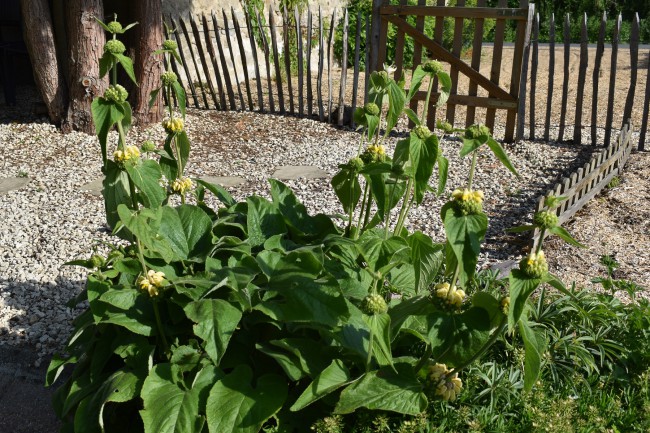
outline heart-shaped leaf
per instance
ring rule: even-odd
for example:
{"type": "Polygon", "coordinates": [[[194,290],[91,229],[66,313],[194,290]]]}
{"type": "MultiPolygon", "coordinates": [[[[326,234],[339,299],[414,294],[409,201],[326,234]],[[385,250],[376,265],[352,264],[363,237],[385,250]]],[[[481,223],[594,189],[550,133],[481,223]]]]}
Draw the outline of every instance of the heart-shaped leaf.
{"type": "Polygon", "coordinates": [[[215,384],[211,390],[207,402],[207,422],[210,433],[258,433],[265,421],[275,414],[282,407],[287,395],[287,386],[285,381],[282,377],[275,375],[266,375],[258,378],[255,388],[251,383],[253,378],[252,369],[247,365],[238,365],[233,371],[215,384]]]}

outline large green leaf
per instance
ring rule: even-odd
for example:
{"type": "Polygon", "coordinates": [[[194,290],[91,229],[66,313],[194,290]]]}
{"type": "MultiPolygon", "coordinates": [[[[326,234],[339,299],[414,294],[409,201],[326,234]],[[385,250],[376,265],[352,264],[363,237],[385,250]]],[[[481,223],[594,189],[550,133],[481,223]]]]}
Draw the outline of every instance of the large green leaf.
{"type": "Polygon", "coordinates": [[[134,164],[125,163],[125,168],[131,181],[140,190],[142,201],[144,206],[150,208],[156,208],[160,206],[167,197],[166,191],[160,184],[162,173],[160,167],[156,161],[152,160],[145,160],[134,164]]]}
{"type": "Polygon", "coordinates": [[[287,386],[285,381],[282,377],[275,375],[266,375],[258,378],[255,388],[251,385],[253,374],[251,368],[247,365],[238,365],[231,373],[216,383],[210,392],[207,403],[207,422],[210,433],[258,433],[265,421],[275,414],[282,407],[287,396],[287,386]]]}
{"type": "Polygon", "coordinates": [[[227,301],[220,299],[205,299],[189,303],[184,309],[189,319],[195,322],[194,329],[195,334],[205,341],[205,350],[216,365],[218,365],[226,350],[231,337],[237,328],[242,317],[242,312],[227,301]]]}
{"type": "MultiPolygon", "coordinates": [[[[402,198],[406,190],[406,182],[401,180],[390,179],[388,175],[391,167],[387,164],[381,164],[388,169],[382,173],[375,173],[366,175],[366,181],[370,184],[372,195],[377,206],[377,216],[384,221],[386,213],[395,208],[402,198]]],[[[369,164],[365,167],[371,168],[373,164],[369,164]]]]}
{"type": "Polygon", "coordinates": [[[544,352],[545,340],[543,335],[538,335],[530,326],[527,320],[523,319],[518,321],[519,327],[519,331],[522,337],[524,343],[525,353],[524,380],[524,388],[526,391],[530,391],[536,383],[541,371],[542,356],[544,352]]]}
{"type": "Polygon", "coordinates": [[[121,204],[117,209],[120,220],[129,231],[145,246],[144,255],[148,257],[155,257],[162,258],[167,264],[177,257],[168,240],[162,237],[160,233],[163,210],[167,207],[162,207],[154,209],[143,208],[136,212],[121,204]]]}
{"type": "Polygon", "coordinates": [[[472,215],[463,215],[455,209],[452,203],[447,203],[441,208],[441,213],[448,241],[461,267],[459,277],[461,285],[465,286],[468,281],[473,278],[475,271],[481,246],[487,230],[488,223],[487,216],[483,213],[472,215]]]}
{"type": "Polygon", "coordinates": [[[402,238],[398,236],[393,236],[387,239],[379,237],[368,235],[363,241],[361,252],[370,270],[374,272],[380,271],[384,274],[393,267],[403,263],[408,263],[410,257],[410,251],[408,243],[402,238]]]}
{"type": "Polygon", "coordinates": [[[286,280],[287,284],[282,287],[275,285],[276,289],[280,296],[270,299],[254,307],[277,320],[291,322],[315,323],[335,326],[348,317],[349,313],[347,305],[336,280],[332,279],[315,281],[299,278],[286,280]]]}
{"type": "Polygon", "coordinates": [[[508,314],[508,329],[512,330],[519,320],[523,311],[527,301],[531,294],[538,288],[542,281],[540,278],[529,278],[524,272],[519,269],[512,269],[509,276],[510,298],[510,306],[508,314]]]}
{"type": "Polygon", "coordinates": [[[387,313],[382,314],[364,315],[363,318],[372,333],[372,353],[378,364],[381,367],[393,364],[391,348],[391,316],[387,313]]]}
{"type": "Polygon", "coordinates": [[[411,248],[411,259],[415,272],[415,293],[427,290],[434,280],[441,268],[443,261],[443,246],[440,244],[434,244],[431,238],[419,231],[417,231],[405,239],[411,248]]]}
{"type": "Polygon", "coordinates": [[[107,223],[113,229],[119,221],[119,217],[117,211],[118,205],[123,205],[132,206],[132,202],[130,194],[129,179],[128,174],[124,171],[116,164],[111,160],[107,161],[105,176],[103,180],[103,186],[102,193],[104,200],[107,223]]]}
{"type": "Polygon", "coordinates": [[[106,404],[111,402],[116,403],[121,403],[129,401],[138,396],[146,375],[146,370],[135,372],[123,369],[120,369],[107,378],[94,394],[88,397],[86,403],[78,407],[75,416],[75,429],[86,433],[90,433],[104,431],[103,411],[106,404]]]}
{"type": "Polygon", "coordinates": [[[106,168],[107,158],[107,140],[108,134],[112,128],[117,122],[122,120],[124,116],[123,108],[116,104],[101,97],[95,98],[91,104],[91,110],[96,131],[100,144],[103,164],[106,168]]]}
{"type": "Polygon", "coordinates": [[[291,407],[290,410],[295,412],[300,410],[331,393],[351,381],[351,376],[349,371],[345,365],[341,360],[335,359],[331,364],[315,377],[291,407]]]}
{"type": "Polygon", "coordinates": [[[286,224],[296,230],[301,234],[310,237],[322,237],[326,234],[331,233],[336,233],[337,231],[331,219],[323,215],[318,215],[315,217],[310,216],[305,207],[297,198],[293,192],[286,185],[279,181],[274,179],[268,179],[271,186],[271,195],[274,203],[278,208],[283,216],[286,224]]]}
{"type": "Polygon", "coordinates": [[[519,175],[509,159],[507,155],[501,145],[497,141],[490,137],[487,142],[488,147],[489,147],[500,162],[509,170],[515,175],[519,178],[519,175]]]}
{"type": "Polygon", "coordinates": [[[437,77],[439,81],[440,87],[440,95],[436,104],[436,106],[440,107],[446,104],[451,92],[452,82],[451,77],[445,71],[441,71],[437,73],[437,77]]]}
{"type": "Polygon", "coordinates": [[[162,218],[160,222],[159,235],[168,242],[175,255],[183,260],[201,258],[207,255],[211,246],[212,238],[211,230],[212,228],[212,221],[208,214],[199,207],[192,205],[182,205],[175,208],[167,206],[163,207],[162,218]]]}
{"type": "Polygon", "coordinates": [[[185,91],[183,87],[179,81],[175,81],[172,86],[172,90],[176,97],[178,103],[178,107],[180,108],[183,119],[186,114],[186,95],[185,91]]]}
{"type": "Polygon", "coordinates": [[[428,189],[428,183],[433,172],[433,168],[438,159],[439,151],[438,139],[436,135],[432,134],[424,141],[418,138],[416,134],[412,132],[409,148],[410,159],[414,172],[415,187],[414,191],[416,204],[420,204],[423,200],[424,194],[428,189]]]}
{"type": "Polygon", "coordinates": [[[422,387],[411,365],[407,363],[395,363],[395,369],[388,367],[366,373],[360,380],[354,382],[342,391],[338,404],[335,409],[335,413],[342,414],[352,413],[357,409],[362,407],[372,410],[379,410],[390,411],[408,415],[416,415],[421,413],[426,409],[427,399],[422,391],[422,387]]]}
{"type": "Polygon", "coordinates": [[[423,70],[421,65],[418,65],[412,74],[409,91],[406,98],[407,102],[410,101],[420,88],[423,80],[429,74],[423,70]]]}
{"type": "Polygon", "coordinates": [[[226,189],[219,185],[210,183],[200,179],[196,179],[197,184],[202,185],[211,192],[218,198],[221,203],[228,207],[234,206],[236,204],[236,200],[230,195],[226,189]]]}
{"type": "Polygon", "coordinates": [[[407,322],[409,318],[416,316],[424,316],[435,312],[436,310],[435,306],[428,295],[415,296],[402,300],[390,308],[388,313],[391,317],[391,334],[395,337],[398,333],[403,325],[407,322]]]}
{"type": "Polygon", "coordinates": [[[248,238],[249,243],[253,246],[257,246],[261,245],[268,239],[274,235],[279,234],[286,233],[287,229],[285,224],[284,219],[277,206],[267,200],[257,196],[247,197],[248,211],[247,216],[248,238]]]}
{"type": "Polygon", "coordinates": [[[113,54],[117,60],[122,66],[126,73],[137,87],[137,82],[134,71],[133,62],[129,57],[122,54],[113,54]]]}
{"type": "Polygon", "coordinates": [[[493,328],[488,310],[474,306],[468,310],[460,314],[444,312],[439,311],[428,316],[429,331],[428,335],[432,345],[434,358],[439,361],[454,366],[464,363],[479,351],[489,338],[493,328]]]}
{"type": "Polygon", "coordinates": [[[406,96],[404,91],[394,80],[389,81],[387,91],[390,103],[386,117],[386,131],[389,132],[395,127],[403,110],[406,100],[406,96]]]}
{"type": "Polygon", "coordinates": [[[361,197],[361,189],[357,174],[352,170],[348,168],[343,168],[331,179],[331,184],[345,212],[348,213],[356,207],[361,197]]]}
{"type": "Polygon", "coordinates": [[[198,373],[191,388],[187,389],[181,384],[175,383],[172,363],[155,365],[144,383],[142,390],[142,396],[144,407],[140,412],[145,428],[145,433],[200,433],[206,420],[201,414],[205,412],[201,402],[206,401],[205,397],[210,387],[223,375],[213,366],[206,367],[198,373]]]}
{"type": "Polygon", "coordinates": [[[114,291],[118,292],[126,290],[136,292],[132,288],[112,288],[110,283],[98,280],[92,276],[89,276],[86,284],[88,295],[88,299],[95,323],[111,323],[126,328],[132,332],[141,335],[149,336],[154,335],[154,327],[155,319],[150,299],[144,295],[144,292],[139,293],[130,309],[122,309],[118,306],[103,301],[101,297],[106,297],[116,299],[120,297],[112,297],[107,295],[109,292],[114,291]]]}

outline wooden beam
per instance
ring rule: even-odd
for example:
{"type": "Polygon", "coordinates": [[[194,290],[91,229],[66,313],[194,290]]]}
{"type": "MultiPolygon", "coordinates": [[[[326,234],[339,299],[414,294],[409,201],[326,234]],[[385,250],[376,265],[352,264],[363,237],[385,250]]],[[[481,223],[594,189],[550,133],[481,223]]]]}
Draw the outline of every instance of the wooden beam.
{"type": "Polygon", "coordinates": [[[509,101],[516,101],[516,99],[507,92],[493,83],[488,79],[473,69],[463,61],[447,51],[444,47],[436,42],[431,40],[423,33],[418,31],[407,23],[404,19],[395,16],[391,16],[386,19],[402,30],[431,51],[434,56],[445,62],[457,64],[458,70],[467,76],[489,92],[493,93],[495,97],[509,101]]]}

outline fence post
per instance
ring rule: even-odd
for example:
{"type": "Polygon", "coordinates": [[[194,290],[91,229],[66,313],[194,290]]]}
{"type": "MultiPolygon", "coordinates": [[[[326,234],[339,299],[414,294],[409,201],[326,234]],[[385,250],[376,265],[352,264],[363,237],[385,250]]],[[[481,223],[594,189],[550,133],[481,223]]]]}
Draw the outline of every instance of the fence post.
{"type": "Polygon", "coordinates": [[[380,64],[385,57],[385,45],[387,29],[387,24],[381,20],[380,8],[389,3],[389,0],[373,0],[371,20],[371,39],[369,44],[370,48],[370,60],[368,69],[370,72],[379,70],[382,66],[380,64]],[[383,46],[380,44],[383,38],[384,43],[383,46]],[[384,53],[382,56],[382,49],[384,53]]]}
{"type": "Polygon", "coordinates": [[[525,121],[526,101],[526,91],[530,50],[531,36],[532,28],[535,15],[535,3],[528,4],[528,14],[524,37],[523,41],[524,47],[521,72],[521,76],[519,84],[518,101],[517,124],[515,140],[519,140],[523,138],[525,121]]]}

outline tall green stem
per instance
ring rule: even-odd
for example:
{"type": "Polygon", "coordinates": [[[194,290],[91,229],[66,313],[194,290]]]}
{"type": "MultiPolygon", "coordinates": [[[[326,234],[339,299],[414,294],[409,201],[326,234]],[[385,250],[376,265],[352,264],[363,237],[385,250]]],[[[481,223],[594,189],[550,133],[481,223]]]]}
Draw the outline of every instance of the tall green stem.
{"type": "Polygon", "coordinates": [[[368,199],[366,203],[366,207],[365,212],[363,226],[362,231],[364,230],[368,223],[370,218],[370,214],[372,202],[373,194],[371,190],[370,190],[368,195],[368,199]]]}
{"type": "Polygon", "coordinates": [[[473,153],[472,160],[469,173],[468,180],[468,189],[471,189],[475,172],[475,170],[477,162],[477,156],[478,154],[476,149],[473,153]]]}
{"type": "Polygon", "coordinates": [[[545,234],[546,228],[544,227],[543,226],[540,230],[539,239],[538,243],[536,247],[536,254],[539,254],[542,249],[542,246],[545,234]]]}
{"type": "Polygon", "coordinates": [[[355,233],[354,239],[357,239],[361,228],[362,219],[364,211],[366,207],[366,201],[369,190],[369,185],[367,182],[364,187],[364,191],[360,209],[359,214],[356,232],[355,233]]]}
{"type": "Polygon", "coordinates": [[[384,205],[386,211],[385,220],[385,228],[384,239],[387,239],[389,234],[389,228],[391,219],[391,215],[392,205],[394,200],[394,196],[396,188],[397,178],[392,185],[391,192],[389,198],[389,202],[384,205]]]}
{"type": "Polygon", "coordinates": [[[429,106],[430,96],[432,92],[434,80],[434,76],[431,76],[429,82],[428,89],[425,101],[425,103],[421,119],[421,123],[424,124],[426,120],[428,108],[429,106]]]}
{"type": "Polygon", "coordinates": [[[161,341],[165,355],[169,354],[169,347],[163,327],[158,306],[158,303],[155,299],[153,302],[153,308],[157,326],[161,340],[161,341]]]}
{"type": "Polygon", "coordinates": [[[413,180],[409,177],[406,188],[406,193],[404,196],[397,223],[393,233],[394,235],[398,235],[402,228],[405,220],[406,215],[410,206],[411,192],[413,184],[413,180]]]}

